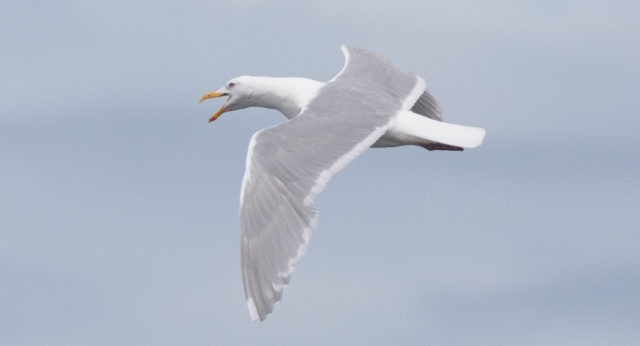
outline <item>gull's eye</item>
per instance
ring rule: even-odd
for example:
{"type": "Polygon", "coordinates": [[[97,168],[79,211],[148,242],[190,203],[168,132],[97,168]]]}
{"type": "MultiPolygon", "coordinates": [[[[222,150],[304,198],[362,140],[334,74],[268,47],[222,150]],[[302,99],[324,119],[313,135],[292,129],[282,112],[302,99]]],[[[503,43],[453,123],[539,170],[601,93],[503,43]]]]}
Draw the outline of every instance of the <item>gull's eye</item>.
{"type": "Polygon", "coordinates": [[[228,86],[229,88],[233,88],[235,85],[236,84],[232,82],[228,84],[228,86]]]}

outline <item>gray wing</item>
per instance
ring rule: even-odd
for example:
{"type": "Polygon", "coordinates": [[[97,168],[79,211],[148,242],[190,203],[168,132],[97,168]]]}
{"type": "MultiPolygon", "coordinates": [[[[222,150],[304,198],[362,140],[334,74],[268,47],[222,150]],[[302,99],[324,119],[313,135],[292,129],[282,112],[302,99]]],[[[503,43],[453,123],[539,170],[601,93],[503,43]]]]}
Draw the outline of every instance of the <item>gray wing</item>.
{"type": "Polygon", "coordinates": [[[373,53],[366,50],[353,47],[343,46],[342,48],[347,62],[344,68],[333,80],[340,80],[344,79],[349,80],[365,88],[372,85],[378,85],[388,89],[393,94],[399,93],[401,98],[405,94],[410,97],[403,98],[405,109],[411,109],[414,113],[419,114],[434,120],[442,121],[442,110],[439,103],[426,89],[426,82],[420,78],[408,72],[399,69],[388,60],[373,53]],[[413,87],[417,94],[413,95],[409,95],[413,87]]]}
{"type": "Polygon", "coordinates": [[[341,48],[345,56],[346,63],[341,72],[330,81],[333,82],[345,82],[364,90],[373,89],[384,92],[386,96],[402,101],[402,108],[406,110],[410,109],[423,94],[426,89],[426,82],[421,78],[411,73],[396,67],[393,63],[386,59],[367,50],[348,46],[342,46],[341,48]]]}
{"type": "Polygon", "coordinates": [[[324,86],[302,114],[282,124],[260,131],[253,136],[249,147],[245,176],[243,180],[240,205],[242,274],[247,303],[253,320],[264,320],[282,296],[284,287],[289,283],[290,277],[300,259],[305,253],[312,230],[317,226],[318,215],[313,202],[316,195],[321,192],[331,177],[369,147],[384,134],[392,122],[395,114],[404,107],[407,98],[416,96],[415,88],[421,88],[420,79],[397,68],[383,59],[363,50],[356,50],[357,54],[353,54],[352,48],[343,48],[347,57],[347,64],[339,76],[324,86]],[[382,72],[380,78],[376,79],[370,68],[382,72]]]}

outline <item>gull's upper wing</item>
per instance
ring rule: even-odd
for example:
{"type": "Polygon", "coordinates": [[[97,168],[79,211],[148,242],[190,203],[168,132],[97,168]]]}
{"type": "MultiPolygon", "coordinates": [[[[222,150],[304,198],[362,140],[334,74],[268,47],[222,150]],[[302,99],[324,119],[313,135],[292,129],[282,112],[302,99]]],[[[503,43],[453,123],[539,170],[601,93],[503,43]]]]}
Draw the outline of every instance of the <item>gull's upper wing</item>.
{"type": "Polygon", "coordinates": [[[372,87],[374,85],[385,88],[391,93],[401,96],[408,92],[408,88],[412,88],[416,94],[412,95],[406,94],[409,97],[403,98],[404,109],[411,109],[414,113],[419,114],[434,120],[442,121],[442,110],[439,103],[426,89],[426,82],[415,75],[398,68],[386,59],[366,50],[347,46],[343,46],[342,49],[345,56],[346,63],[343,69],[332,81],[339,80],[347,80],[364,88],[372,87]]]}
{"type": "Polygon", "coordinates": [[[331,177],[374,143],[393,123],[396,113],[413,105],[425,88],[423,80],[394,66],[385,59],[367,51],[343,46],[347,62],[341,73],[324,86],[302,114],[282,124],[257,132],[252,138],[249,146],[245,174],[242,185],[240,209],[241,225],[241,249],[243,282],[248,306],[253,320],[264,320],[281,298],[283,290],[299,260],[304,255],[312,230],[317,226],[318,215],[313,202],[316,195],[322,191],[331,177]]]}

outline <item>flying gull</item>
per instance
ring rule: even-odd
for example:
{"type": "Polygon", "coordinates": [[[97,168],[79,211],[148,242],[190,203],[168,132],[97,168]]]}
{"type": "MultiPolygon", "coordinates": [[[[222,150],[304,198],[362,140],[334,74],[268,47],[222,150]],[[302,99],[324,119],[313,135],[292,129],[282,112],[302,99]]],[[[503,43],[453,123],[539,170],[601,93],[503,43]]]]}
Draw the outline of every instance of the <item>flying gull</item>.
{"type": "Polygon", "coordinates": [[[388,147],[415,145],[431,150],[459,151],[481,145],[485,134],[485,129],[451,124],[442,122],[440,105],[427,90],[425,80],[394,65],[386,59],[364,49],[342,46],[346,62],[339,74],[327,83],[301,78],[239,77],[231,80],[220,90],[203,95],[200,101],[223,96],[229,97],[222,107],[210,117],[209,122],[216,120],[223,113],[250,107],[262,107],[278,110],[290,120],[260,131],[252,135],[246,160],[246,169],[241,188],[240,203],[242,277],[247,304],[253,321],[263,320],[272,312],[300,259],[305,253],[312,230],[318,225],[318,213],[314,205],[314,199],[333,176],[369,147],[388,147]]]}

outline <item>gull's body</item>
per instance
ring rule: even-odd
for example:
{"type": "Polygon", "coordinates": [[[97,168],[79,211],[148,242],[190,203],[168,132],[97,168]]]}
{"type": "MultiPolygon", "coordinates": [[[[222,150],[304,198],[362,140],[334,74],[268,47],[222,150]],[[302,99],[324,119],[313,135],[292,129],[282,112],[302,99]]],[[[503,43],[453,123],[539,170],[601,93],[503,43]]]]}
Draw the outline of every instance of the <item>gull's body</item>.
{"type": "Polygon", "coordinates": [[[317,225],[318,215],[313,202],[316,195],[322,191],[331,177],[369,147],[391,147],[405,145],[418,145],[431,150],[458,150],[475,147],[482,143],[485,133],[484,129],[443,123],[439,104],[426,90],[426,84],[423,79],[396,67],[389,61],[366,50],[343,46],[346,62],[342,71],[333,79],[326,83],[300,78],[241,77],[230,80],[221,90],[204,95],[201,100],[221,96],[230,96],[224,106],[210,118],[211,122],[224,112],[251,107],[264,107],[278,110],[288,118],[286,122],[260,131],[254,134],[249,145],[240,203],[242,272],[247,304],[253,320],[264,320],[278,302],[300,258],[304,255],[311,232],[317,225]]]}

